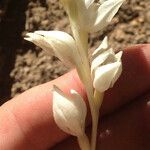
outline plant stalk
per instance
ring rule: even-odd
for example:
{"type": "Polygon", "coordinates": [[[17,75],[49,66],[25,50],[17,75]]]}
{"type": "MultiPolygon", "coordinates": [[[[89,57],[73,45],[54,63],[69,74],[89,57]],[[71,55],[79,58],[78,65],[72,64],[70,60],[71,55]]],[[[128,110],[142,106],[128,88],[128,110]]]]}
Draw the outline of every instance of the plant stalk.
{"type": "Polygon", "coordinates": [[[78,138],[78,142],[81,149],[82,150],[90,150],[90,145],[88,137],[87,138],[86,134],[84,134],[78,137],[76,138],[78,138]]]}
{"type": "MultiPolygon", "coordinates": [[[[81,59],[82,59],[83,67],[81,63],[80,66],[80,70],[78,70],[79,74],[81,74],[81,76],[80,76],[83,83],[84,83],[87,94],[88,99],[91,112],[92,120],[92,125],[91,142],[91,150],[95,150],[96,148],[97,130],[99,114],[97,103],[95,103],[94,97],[93,86],[91,77],[91,73],[90,66],[88,58],[87,46],[85,41],[83,41],[85,37],[83,32],[79,31],[81,32],[77,31],[79,32],[75,32],[76,36],[75,37],[80,53],[81,54],[83,55],[81,59]],[[84,38],[82,37],[84,36],[84,38]]],[[[96,98],[97,100],[99,95],[95,95],[97,96],[96,98]]]]}
{"type": "Polygon", "coordinates": [[[98,123],[99,119],[99,112],[103,99],[104,93],[100,93],[99,91],[95,90],[94,93],[94,100],[96,108],[96,114],[94,119],[93,120],[92,133],[91,146],[91,150],[96,150],[97,136],[98,123]]]}
{"type": "Polygon", "coordinates": [[[88,33],[79,27],[76,23],[76,21],[75,21],[77,16],[73,13],[71,14],[70,12],[70,16],[69,16],[71,24],[72,31],[78,48],[77,49],[77,55],[75,55],[79,57],[80,62],[76,62],[78,74],[79,74],[81,80],[85,86],[85,87],[87,94],[88,99],[91,112],[92,119],[92,123],[91,144],[91,149],[94,150],[95,150],[96,146],[96,143],[98,118],[99,113],[97,112],[97,108],[94,101],[94,92],[92,80],[91,76],[91,72],[90,65],[88,57],[88,33]]]}

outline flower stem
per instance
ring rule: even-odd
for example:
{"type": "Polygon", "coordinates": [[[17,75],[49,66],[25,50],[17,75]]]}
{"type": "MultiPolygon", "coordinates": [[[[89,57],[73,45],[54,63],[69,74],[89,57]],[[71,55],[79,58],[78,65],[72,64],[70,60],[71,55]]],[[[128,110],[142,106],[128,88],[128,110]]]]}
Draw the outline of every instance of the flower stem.
{"type": "Polygon", "coordinates": [[[104,96],[104,92],[101,93],[95,89],[94,94],[94,101],[97,108],[98,113],[99,111],[99,110],[103,101],[104,96]]]}
{"type": "Polygon", "coordinates": [[[101,93],[96,90],[95,89],[94,96],[94,100],[96,108],[96,114],[94,119],[93,120],[92,131],[91,146],[91,150],[95,150],[96,148],[97,134],[98,123],[99,117],[99,112],[103,99],[104,93],[101,93]]]}
{"type": "MultiPolygon", "coordinates": [[[[88,99],[91,113],[92,119],[92,129],[91,144],[92,144],[91,148],[97,148],[96,147],[96,139],[97,133],[98,115],[94,100],[94,93],[92,81],[91,76],[91,71],[88,56],[88,38],[87,33],[86,33],[83,31],[81,31],[74,27],[73,29],[73,33],[76,41],[76,43],[78,47],[78,54],[80,55],[81,59],[81,63],[76,63],[80,66],[77,66],[77,70],[82,81],[84,83],[87,94],[88,99]]],[[[92,149],[94,150],[96,149],[92,149]]]]}
{"type": "Polygon", "coordinates": [[[98,114],[94,116],[96,117],[93,119],[92,126],[92,130],[91,143],[91,150],[96,150],[96,145],[97,137],[97,133],[98,119],[99,115],[98,114]]]}
{"type": "Polygon", "coordinates": [[[84,134],[78,137],[76,138],[78,138],[78,142],[81,149],[82,150],[90,150],[90,145],[88,137],[87,138],[86,134],[84,134]]]}
{"type": "MultiPolygon", "coordinates": [[[[94,101],[94,95],[92,82],[90,68],[88,57],[88,55],[87,57],[84,53],[83,56],[84,55],[81,59],[82,59],[83,67],[81,63],[80,65],[80,70],[77,69],[80,75],[80,77],[85,86],[85,87],[87,94],[88,99],[91,112],[92,120],[92,132],[91,143],[94,143],[92,144],[94,148],[95,146],[96,145],[97,125],[98,121],[96,120],[98,120],[96,108],[94,101]]],[[[79,48],[80,52],[82,50],[82,54],[83,52],[83,50],[84,50],[85,53],[85,49],[81,50],[81,46],[79,47],[80,49],[79,48]]],[[[92,149],[94,150],[96,149],[92,149]]]]}

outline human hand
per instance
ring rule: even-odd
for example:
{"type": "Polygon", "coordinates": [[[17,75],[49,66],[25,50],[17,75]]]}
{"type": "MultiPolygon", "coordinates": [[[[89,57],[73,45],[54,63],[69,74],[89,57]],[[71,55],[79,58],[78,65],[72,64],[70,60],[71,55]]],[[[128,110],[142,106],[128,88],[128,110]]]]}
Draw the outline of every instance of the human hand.
{"type": "MultiPolygon", "coordinates": [[[[102,120],[100,122],[101,131],[98,132],[98,145],[97,149],[114,150],[146,150],[150,149],[149,139],[150,141],[150,102],[148,102],[150,98],[150,45],[142,45],[129,48],[123,52],[123,73],[113,88],[107,91],[104,100],[101,111],[102,120]],[[124,106],[125,104],[129,105],[124,106]]],[[[58,86],[63,91],[68,94],[70,89],[74,89],[81,94],[86,101],[86,95],[82,84],[79,79],[75,70],[55,80],[33,88],[16,97],[4,104],[0,108],[0,150],[43,150],[47,149],[58,150],[77,150],[78,146],[75,138],[69,138],[64,140],[68,135],[60,130],[55,123],[53,119],[52,108],[52,98],[51,89],[54,84],[58,86]]],[[[89,123],[90,119],[88,119],[89,123]]]]}

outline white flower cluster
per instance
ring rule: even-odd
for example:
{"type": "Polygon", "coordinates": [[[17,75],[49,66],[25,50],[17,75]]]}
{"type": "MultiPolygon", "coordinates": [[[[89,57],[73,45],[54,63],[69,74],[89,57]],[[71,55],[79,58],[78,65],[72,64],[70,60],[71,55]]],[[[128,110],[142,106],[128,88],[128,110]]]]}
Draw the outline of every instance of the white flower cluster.
{"type": "Polygon", "coordinates": [[[117,80],[121,74],[122,70],[122,65],[121,61],[122,51],[121,51],[116,54],[114,53],[113,49],[108,47],[108,44],[107,37],[105,37],[100,46],[96,49],[92,55],[93,60],[91,64],[91,71],[93,79],[94,80],[93,83],[94,88],[101,92],[103,92],[112,87],[117,80]]]}
{"type": "MultiPolygon", "coordinates": [[[[97,3],[93,0],[60,0],[64,7],[69,17],[72,30],[73,36],[61,31],[36,31],[32,33],[27,33],[25,39],[31,42],[40,47],[44,50],[50,55],[54,55],[60,59],[65,65],[72,68],[76,68],[81,79],[85,85],[91,111],[92,118],[96,118],[95,115],[99,116],[95,110],[94,95],[94,90],[103,93],[108,89],[112,87],[119,77],[122,71],[122,64],[121,60],[122,52],[115,54],[112,48],[109,48],[108,43],[107,37],[105,37],[100,46],[96,49],[92,55],[92,60],[91,65],[88,58],[88,33],[96,32],[101,30],[107,26],[111,21],[114,16],[124,1],[125,0],[99,0],[97,3]]],[[[83,140],[85,136],[85,121],[87,110],[85,103],[80,95],[76,91],[72,90],[70,91],[71,96],[68,96],[59,89],[58,87],[54,86],[53,91],[53,109],[54,119],[56,123],[61,129],[69,134],[76,136],[83,140]]],[[[87,138],[84,142],[79,141],[81,149],[95,150],[95,140],[96,136],[93,136],[96,130],[92,130],[92,134],[91,147],[89,145],[87,138]],[[88,143],[83,145],[81,143],[88,143]]],[[[93,119],[93,124],[97,122],[93,119]]]]}

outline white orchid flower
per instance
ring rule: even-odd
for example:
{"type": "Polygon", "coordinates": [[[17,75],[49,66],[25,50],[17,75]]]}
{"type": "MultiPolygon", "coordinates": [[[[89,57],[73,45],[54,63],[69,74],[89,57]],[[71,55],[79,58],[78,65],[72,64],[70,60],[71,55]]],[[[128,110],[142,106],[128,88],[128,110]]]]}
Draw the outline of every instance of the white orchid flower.
{"type": "Polygon", "coordinates": [[[75,59],[77,59],[76,54],[75,56],[76,51],[76,47],[75,40],[68,34],[64,32],[60,31],[36,31],[33,33],[27,33],[26,36],[28,37],[24,38],[29,41],[34,43],[36,45],[40,47],[47,52],[52,55],[54,55],[60,59],[66,66],[73,67],[75,66],[75,59]]]}
{"type": "Polygon", "coordinates": [[[125,0],[60,0],[65,8],[69,17],[72,31],[73,37],[66,33],[61,31],[36,31],[32,33],[28,33],[25,39],[37,45],[50,54],[54,55],[60,59],[67,66],[72,67],[76,67],[79,76],[85,87],[90,108],[91,112],[92,120],[92,126],[91,141],[89,142],[88,138],[85,133],[85,120],[87,112],[87,108],[85,103],[81,96],[77,92],[73,90],[70,91],[70,96],[63,93],[60,89],[55,86],[53,88],[53,113],[54,119],[59,128],[65,132],[72,135],[77,137],[81,150],[96,150],[97,127],[99,115],[99,109],[101,105],[103,99],[103,95],[106,90],[112,87],[117,80],[120,76],[122,71],[122,64],[121,60],[122,52],[115,54],[112,48],[108,47],[108,40],[106,36],[100,45],[92,54],[92,58],[91,67],[89,62],[88,53],[88,33],[92,32],[96,32],[105,28],[111,21],[114,16],[117,12],[120,7],[125,0]]]}
{"type": "Polygon", "coordinates": [[[77,24],[75,25],[80,26],[78,27],[83,29],[81,30],[85,30],[88,32],[96,32],[103,29],[105,27],[109,24],[114,16],[117,12],[120,7],[125,0],[100,0],[97,2],[96,2],[93,0],[61,0],[72,22],[77,22],[77,24]]]}
{"type": "Polygon", "coordinates": [[[120,76],[122,71],[122,63],[121,61],[122,51],[116,54],[114,52],[111,48],[108,48],[108,46],[107,37],[105,37],[101,45],[97,48],[93,54],[93,60],[91,64],[91,71],[93,79],[93,84],[94,88],[100,92],[103,92],[112,87],[113,87],[114,84],[120,76]]]}
{"type": "Polygon", "coordinates": [[[85,103],[81,96],[75,91],[73,90],[70,91],[71,95],[72,96],[68,96],[63,93],[60,89],[55,86],[54,85],[53,92],[53,111],[54,119],[59,128],[63,130],[63,131],[67,133],[78,137],[84,135],[85,133],[85,120],[87,112],[86,104],[85,103]]]}

